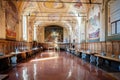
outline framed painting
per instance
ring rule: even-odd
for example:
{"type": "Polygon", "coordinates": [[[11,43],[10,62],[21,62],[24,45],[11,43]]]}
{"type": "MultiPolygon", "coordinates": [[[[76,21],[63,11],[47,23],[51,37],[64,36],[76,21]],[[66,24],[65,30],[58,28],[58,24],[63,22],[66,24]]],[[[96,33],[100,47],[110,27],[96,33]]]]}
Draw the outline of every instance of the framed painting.
{"type": "Polygon", "coordinates": [[[52,26],[45,27],[45,42],[63,42],[63,28],[61,27],[59,27],[55,25],[50,25],[52,26]]]}

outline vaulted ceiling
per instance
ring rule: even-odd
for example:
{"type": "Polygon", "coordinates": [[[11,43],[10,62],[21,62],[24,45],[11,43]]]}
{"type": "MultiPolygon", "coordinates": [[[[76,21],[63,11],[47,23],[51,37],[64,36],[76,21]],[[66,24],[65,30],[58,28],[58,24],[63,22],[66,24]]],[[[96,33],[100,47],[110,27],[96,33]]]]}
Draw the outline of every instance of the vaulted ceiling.
{"type": "Polygon", "coordinates": [[[77,20],[78,22],[77,17],[86,17],[90,6],[92,5],[90,4],[99,4],[103,3],[101,1],[103,0],[17,0],[17,4],[18,8],[22,15],[24,15],[28,16],[29,22],[33,23],[34,25],[38,25],[44,22],[44,23],[47,22],[53,22],[57,21],[60,22],[65,21],[70,22],[68,21],[73,21],[77,22],[77,20]]]}

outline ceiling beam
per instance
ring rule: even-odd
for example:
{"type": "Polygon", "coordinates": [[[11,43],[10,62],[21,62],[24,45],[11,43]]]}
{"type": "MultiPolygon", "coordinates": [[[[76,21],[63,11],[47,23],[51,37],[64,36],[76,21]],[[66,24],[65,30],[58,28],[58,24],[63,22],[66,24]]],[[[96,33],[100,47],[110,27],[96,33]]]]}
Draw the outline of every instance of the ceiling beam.
{"type": "Polygon", "coordinates": [[[55,21],[68,22],[77,22],[75,21],[69,20],[71,21],[63,20],[38,20],[36,21],[31,21],[28,23],[36,23],[37,24],[43,21],[47,22],[48,21],[54,22],[55,21]]]}
{"type": "Polygon", "coordinates": [[[52,17],[87,17],[85,16],[40,16],[28,15],[28,17],[49,17],[47,18],[52,17]]]}
{"type": "MultiPolygon", "coordinates": [[[[73,1],[75,2],[69,1],[50,1],[38,0],[11,0],[14,1],[18,1],[31,2],[42,2],[55,3],[78,3],[78,1],[73,1]]],[[[90,2],[80,2],[83,4],[103,4],[98,2],[93,2],[90,0],[88,1],[90,2]]],[[[10,1],[8,0],[3,0],[6,1],[10,1]]]]}
{"type": "Polygon", "coordinates": [[[61,13],[72,14],[86,14],[86,12],[81,12],[83,11],[75,13],[73,12],[46,12],[34,11],[36,12],[32,11],[34,12],[30,11],[23,11],[23,14],[25,12],[34,13],[38,13],[36,14],[41,13],[39,14],[44,13],[55,13],[59,14],[57,13],[63,14],[61,13]]]}
{"type": "MultiPolygon", "coordinates": [[[[70,14],[74,14],[74,12],[42,12],[38,11],[32,12],[32,10],[30,11],[31,10],[27,11],[22,11],[25,12],[38,13],[65,13],[70,14]]],[[[85,13],[81,12],[78,12],[78,13],[82,14],[86,14],[85,13]]],[[[76,13],[76,14],[77,14],[77,13],[76,13]]]]}

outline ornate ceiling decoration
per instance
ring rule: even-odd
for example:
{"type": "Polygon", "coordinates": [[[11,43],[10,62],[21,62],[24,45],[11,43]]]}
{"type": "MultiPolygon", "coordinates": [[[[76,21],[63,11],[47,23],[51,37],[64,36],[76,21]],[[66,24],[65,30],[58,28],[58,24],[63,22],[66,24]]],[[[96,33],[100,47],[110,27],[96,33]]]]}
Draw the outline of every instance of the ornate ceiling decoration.
{"type": "MultiPolygon", "coordinates": [[[[65,7],[64,3],[61,1],[59,3],[57,2],[43,2],[44,7],[51,9],[60,9],[65,7]]],[[[47,1],[51,1],[51,0],[47,0],[47,1]]],[[[57,1],[55,0],[53,0],[53,1],[57,1]]]]}
{"type": "Polygon", "coordinates": [[[63,22],[64,21],[70,22],[74,20],[77,22],[78,21],[77,18],[80,17],[86,17],[87,13],[89,10],[89,6],[90,8],[91,4],[95,5],[93,4],[100,4],[102,0],[26,0],[28,1],[24,0],[17,0],[18,6],[19,8],[23,9],[22,11],[24,15],[28,16],[29,21],[34,23],[35,22],[40,23],[55,21],[63,22]]]}

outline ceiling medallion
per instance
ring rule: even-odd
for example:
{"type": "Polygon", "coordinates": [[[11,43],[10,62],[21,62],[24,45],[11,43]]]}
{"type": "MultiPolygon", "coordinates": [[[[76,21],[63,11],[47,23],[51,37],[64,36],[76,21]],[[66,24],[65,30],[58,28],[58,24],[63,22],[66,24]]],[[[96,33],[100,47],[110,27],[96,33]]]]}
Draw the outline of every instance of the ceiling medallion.
{"type": "MultiPolygon", "coordinates": [[[[59,2],[56,2],[56,0],[54,0],[54,2],[50,2],[51,0],[47,0],[46,2],[43,3],[44,7],[49,8],[49,9],[61,9],[61,8],[64,8],[64,5],[63,2],[59,0],[59,2]],[[48,2],[47,2],[48,1],[48,2]]],[[[52,1],[53,1],[53,0],[52,1]]]]}

